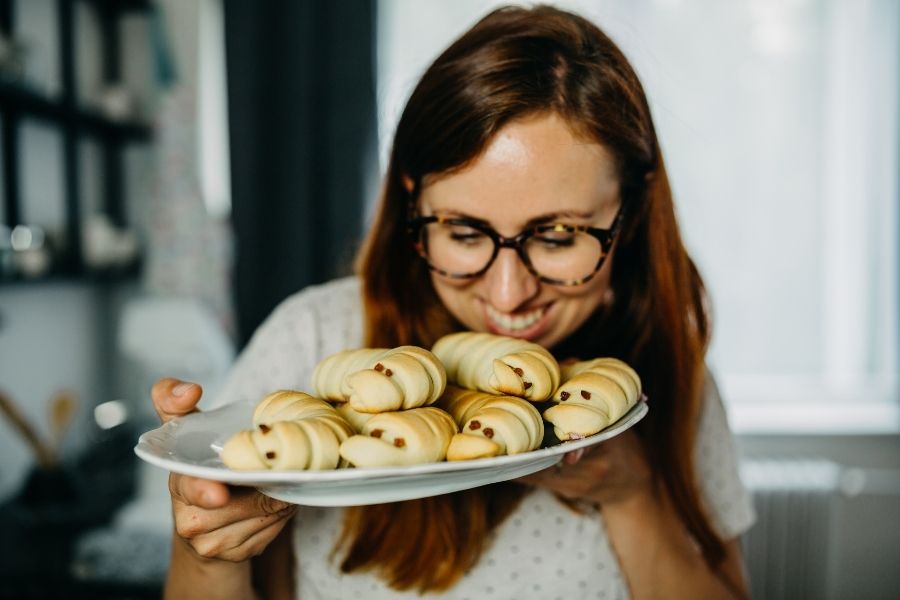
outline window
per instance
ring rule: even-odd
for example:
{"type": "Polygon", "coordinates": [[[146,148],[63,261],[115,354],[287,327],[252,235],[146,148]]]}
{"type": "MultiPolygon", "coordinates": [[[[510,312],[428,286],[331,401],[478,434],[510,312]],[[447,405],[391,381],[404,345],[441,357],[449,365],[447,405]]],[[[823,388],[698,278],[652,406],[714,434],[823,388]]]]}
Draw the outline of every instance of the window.
{"type": "MultiPolygon", "coordinates": [[[[555,3],[590,18],[614,38],[638,70],[651,103],[687,244],[709,287],[714,309],[714,339],[709,356],[737,431],[897,431],[900,420],[898,401],[898,205],[900,5],[890,1],[814,0],[734,2],[660,0],[595,2],[583,0],[555,3]]],[[[410,0],[383,0],[379,5],[379,82],[381,155],[384,159],[397,118],[418,76],[440,50],[499,2],[470,0],[451,3],[421,3],[410,0]]]]}

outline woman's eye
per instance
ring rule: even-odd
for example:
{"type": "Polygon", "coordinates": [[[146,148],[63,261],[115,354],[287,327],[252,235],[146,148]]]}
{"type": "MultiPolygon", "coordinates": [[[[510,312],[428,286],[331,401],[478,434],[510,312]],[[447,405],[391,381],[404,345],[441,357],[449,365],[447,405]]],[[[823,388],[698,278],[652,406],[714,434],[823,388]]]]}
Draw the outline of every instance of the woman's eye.
{"type": "Polygon", "coordinates": [[[470,230],[455,230],[450,232],[450,239],[457,243],[466,244],[473,244],[482,241],[486,236],[480,231],[468,229],[470,230]]]}
{"type": "Polygon", "coordinates": [[[557,234],[547,234],[534,237],[534,241],[547,248],[567,248],[573,246],[575,242],[575,238],[574,234],[568,233],[561,233],[557,234]]]}

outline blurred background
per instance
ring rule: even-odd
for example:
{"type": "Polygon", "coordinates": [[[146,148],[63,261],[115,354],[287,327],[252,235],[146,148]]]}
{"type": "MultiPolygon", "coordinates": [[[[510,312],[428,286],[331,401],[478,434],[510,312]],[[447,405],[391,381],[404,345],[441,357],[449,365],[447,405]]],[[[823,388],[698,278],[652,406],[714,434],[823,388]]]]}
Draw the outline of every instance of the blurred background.
{"type": "MultiPolygon", "coordinates": [[[[156,426],[148,387],[167,374],[201,382],[209,398],[250,334],[277,302],[296,290],[347,272],[373,208],[396,120],[417,77],[442,48],[499,2],[483,0],[306,0],[0,0],[0,415],[0,597],[158,597],[167,562],[170,522],[165,473],[137,462],[131,450],[138,434],[156,426]]],[[[753,492],[760,520],[744,541],[755,598],[897,598],[900,594],[896,557],[900,551],[900,398],[898,394],[900,170],[900,4],[892,0],[574,0],[553,3],[579,12],[606,29],[636,66],[651,101],[688,246],[705,276],[713,301],[715,328],[709,362],[719,380],[742,455],[742,475],[753,492]]]]}

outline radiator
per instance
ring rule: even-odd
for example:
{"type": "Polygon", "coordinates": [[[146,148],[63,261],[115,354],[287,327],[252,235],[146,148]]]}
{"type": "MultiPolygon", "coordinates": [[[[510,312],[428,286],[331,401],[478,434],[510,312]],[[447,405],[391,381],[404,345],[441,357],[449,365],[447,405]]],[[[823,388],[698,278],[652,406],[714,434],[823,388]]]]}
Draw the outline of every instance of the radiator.
{"type": "Polygon", "coordinates": [[[833,546],[836,529],[837,502],[841,494],[842,467],[826,460],[784,459],[744,460],[741,465],[741,477],[752,493],[758,517],[756,524],[743,536],[742,543],[753,598],[759,600],[797,599],[819,599],[828,597],[831,559],[829,553],[833,546]]]}

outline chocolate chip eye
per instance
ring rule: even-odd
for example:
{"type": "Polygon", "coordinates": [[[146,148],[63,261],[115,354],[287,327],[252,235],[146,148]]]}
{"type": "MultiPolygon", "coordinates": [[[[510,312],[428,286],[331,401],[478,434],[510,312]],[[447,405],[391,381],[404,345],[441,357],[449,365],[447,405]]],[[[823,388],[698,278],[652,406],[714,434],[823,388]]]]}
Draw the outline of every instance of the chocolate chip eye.
{"type": "Polygon", "coordinates": [[[383,429],[373,429],[370,434],[371,437],[377,438],[381,438],[383,433],[383,429]]]}
{"type": "Polygon", "coordinates": [[[271,428],[265,424],[261,424],[260,423],[259,428],[262,434],[266,434],[270,432],[271,428]]]}
{"type": "Polygon", "coordinates": [[[483,431],[485,437],[490,438],[488,439],[493,438],[494,434],[494,432],[492,428],[485,428],[483,431]]]}
{"type": "Polygon", "coordinates": [[[382,372],[384,370],[384,366],[380,363],[378,363],[374,366],[374,370],[378,372],[382,372]]]}
{"type": "Polygon", "coordinates": [[[470,430],[476,430],[480,429],[481,425],[479,421],[475,420],[474,420],[470,422],[469,426],[470,430]]]}
{"type": "Polygon", "coordinates": [[[570,393],[565,391],[564,391],[560,393],[560,399],[561,401],[565,401],[570,397],[570,393]]]}
{"type": "Polygon", "coordinates": [[[266,458],[271,460],[276,458],[276,453],[273,451],[267,451],[265,455],[267,457],[266,458]]]}
{"type": "Polygon", "coordinates": [[[394,442],[394,446],[400,448],[405,447],[405,440],[402,438],[395,438],[394,442]]]}
{"type": "Polygon", "coordinates": [[[580,395],[586,400],[587,400],[591,398],[591,393],[585,390],[581,390],[580,395]]]}

